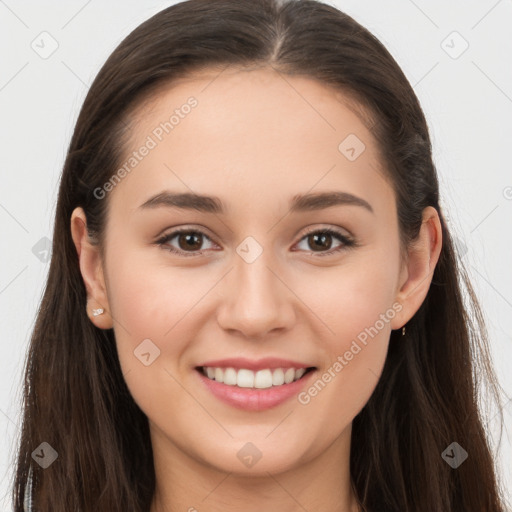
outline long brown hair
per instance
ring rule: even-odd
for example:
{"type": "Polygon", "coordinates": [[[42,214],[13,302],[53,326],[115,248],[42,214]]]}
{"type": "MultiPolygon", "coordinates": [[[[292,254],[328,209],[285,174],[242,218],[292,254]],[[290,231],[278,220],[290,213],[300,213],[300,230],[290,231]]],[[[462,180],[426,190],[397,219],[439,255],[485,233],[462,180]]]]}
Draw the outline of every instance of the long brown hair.
{"type": "Polygon", "coordinates": [[[130,127],[130,115],[143,100],[174,80],[202,68],[230,66],[271,66],[284,76],[296,74],[314,78],[351,96],[372,117],[374,134],[396,194],[401,241],[406,245],[417,237],[424,208],[430,205],[438,210],[442,225],[443,247],[427,297],[407,326],[406,336],[392,332],[384,371],[370,400],[353,421],[350,467],[353,487],[360,502],[368,512],[504,512],[504,502],[478,402],[482,383],[501,413],[500,388],[492,369],[483,317],[441,211],[437,178],[426,121],[415,93],[397,63],[379,41],[353,19],[333,7],[314,0],[190,0],[168,7],[140,25],[121,42],[98,73],[84,102],[71,140],[60,183],[49,274],[29,347],[24,385],[23,421],[13,489],[14,511],[21,512],[30,469],[32,476],[34,505],[38,512],[148,512],[156,484],[147,418],[132,399],[120,369],[113,330],[96,329],[86,314],[86,293],[70,231],[70,215],[76,206],[84,207],[91,236],[102,245],[108,197],[102,200],[93,192],[110,179],[118,167],[130,127]],[[30,454],[44,441],[58,452],[58,460],[45,470],[34,462],[30,454]],[[454,470],[441,455],[455,441],[469,454],[467,460],[454,470]]]}

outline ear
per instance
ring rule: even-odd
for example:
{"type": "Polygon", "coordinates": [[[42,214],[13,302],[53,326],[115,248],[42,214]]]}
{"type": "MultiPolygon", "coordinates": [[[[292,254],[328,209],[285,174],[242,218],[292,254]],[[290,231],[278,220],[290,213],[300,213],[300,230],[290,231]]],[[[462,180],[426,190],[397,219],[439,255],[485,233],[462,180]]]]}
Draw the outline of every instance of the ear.
{"type": "Polygon", "coordinates": [[[439,259],[442,245],[442,228],[437,210],[431,206],[424,209],[422,224],[417,238],[408,250],[407,259],[401,270],[399,285],[395,300],[402,305],[402,310],[391,320],[391,329],[398,329],[408,322],[418,310],[425,299],[429,290],[435,268],[439,259]]]}
{"type": "Polygon", "coordinates": [[[84,212],[82,208],[78,207],[73,212],[71,218],[71,232],[74,244],[78,254],[80,270],[83,279],[87,294],[87,313],[93,324],[102,329],[109,329],[113,327],[107,295],[101,258],[98,246],[91,243],[87,229],[87,220],[84,212]],[[93,310],[103,309],[103,313],[95,316],[93,310]]]}

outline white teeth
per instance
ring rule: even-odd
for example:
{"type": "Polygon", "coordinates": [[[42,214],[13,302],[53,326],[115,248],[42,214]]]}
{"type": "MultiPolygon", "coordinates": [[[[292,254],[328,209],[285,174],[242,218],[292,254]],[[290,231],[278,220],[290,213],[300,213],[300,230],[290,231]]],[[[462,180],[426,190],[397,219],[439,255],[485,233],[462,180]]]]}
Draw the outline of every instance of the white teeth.
{"type": "Polygon", "coordinates": [[[272,374],[270,369],[261,370],[256,372],[254,382],[254,387],[260,389],[272,387],[272,374]]]}
{"type": "Polygon", "coordinates": [[[223,380],[224,384],[233,386],[237,385],[237,372],[232,368],[226,368],[224,371],[224,375],[223,380]]]}
{"type": "Polygon", "coordinates": [[[284,374],[284,378],[285,384],[291,383],[294,379],[295,375],[295,370],[292,368],[288,368],[284,374]]]}
{"type": "Polygon", "coordinates": [[[272,373],[272,385],[277,386],[284,384],[284,373],[283,369],[279,368],[272,373]]]}
{"type": "Polygon", "coordinates": [[[203,367],[202,371],[209,379],[221,382],[227,385],[248,388],[264,389],[290,383],[299,379],[305,374],[306,368],[295,369],[291,368],[263,369],[255,372],[247,369],[243,369],[237,370],[233,368],[203,367]]]}
{"type": "Polygon", "coordinates": [[[254,372],[246,369],[242,369],[238,371],[237,376],[237,386],[239,387],[250,388],[254,387],[254,376],[255,378],[254,372]]]}
{"type": "Polygon", "coordinates": [[[302,368],[295,371],[294,381],[295,380],[296,380],[303,376],[306,371],[306,369],[304,368],[302,368]]]}

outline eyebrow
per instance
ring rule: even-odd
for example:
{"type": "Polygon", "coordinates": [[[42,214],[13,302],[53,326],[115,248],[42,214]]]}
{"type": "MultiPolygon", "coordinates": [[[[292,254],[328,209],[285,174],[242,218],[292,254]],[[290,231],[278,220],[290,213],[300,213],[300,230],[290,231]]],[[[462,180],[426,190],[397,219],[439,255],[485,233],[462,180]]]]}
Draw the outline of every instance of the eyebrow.
{"type": "MultiPolygon", "coordinates": [[[[215,214],[224,214],[225,210],[222,201],[217,196],[208,196],[191,193],[175,193],[164,191],[150,198],[141,205],[138,209],[151,209],[159,207],[177,208],[215,214]]],[[[291,213],[320,210],[336,206],[349,205],[362,207],[374,214],[372,206],[366,201],[361,198],[346,192],[334,191],[336,192],[323,192],[303,194],[297,194],[291,199],[289,207],[291,213]]]]}

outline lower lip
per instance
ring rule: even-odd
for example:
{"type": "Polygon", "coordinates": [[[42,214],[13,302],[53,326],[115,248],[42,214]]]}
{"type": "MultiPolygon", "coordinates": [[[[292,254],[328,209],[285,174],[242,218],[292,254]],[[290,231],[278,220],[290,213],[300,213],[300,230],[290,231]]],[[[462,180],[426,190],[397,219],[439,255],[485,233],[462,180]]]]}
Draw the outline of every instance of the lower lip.
{"type": "Polygon", "coordinates": [[[261,411],[275,407],[283,403],[299,393],[302,388],[309,382],[316,370],[310,371],[298,380],[288,384],[263,389],[243,388],[236,386],[230,386],[208,378],[201,371],[196,369],[200,378],[213,395],[225,403],[240,409],[251,411],[261,411]]]}

